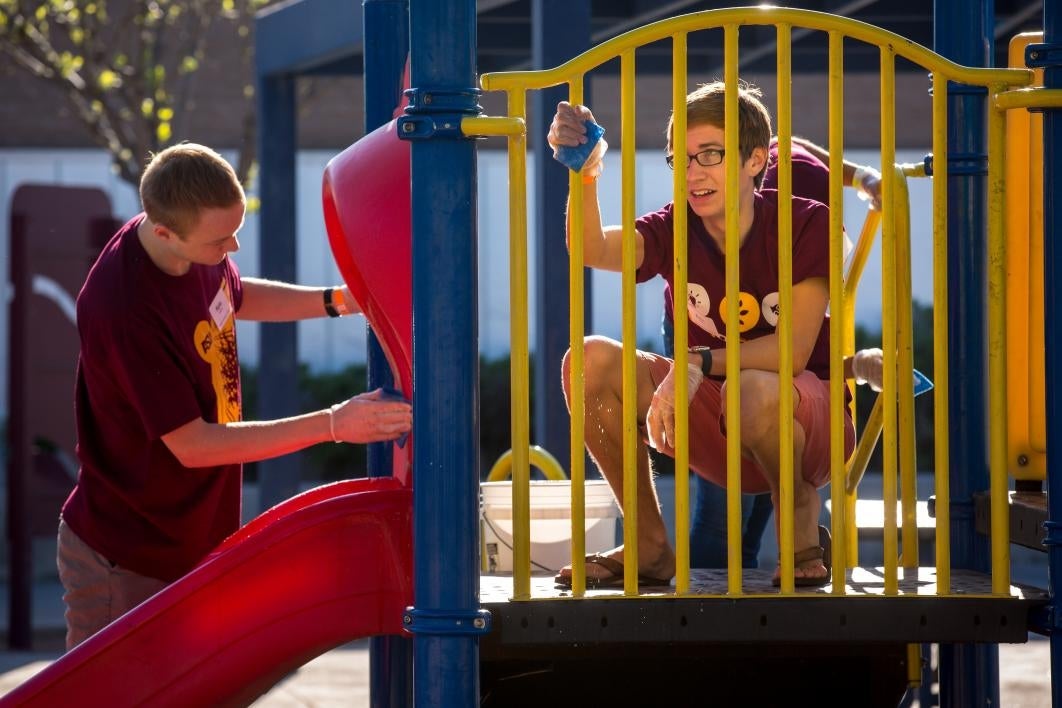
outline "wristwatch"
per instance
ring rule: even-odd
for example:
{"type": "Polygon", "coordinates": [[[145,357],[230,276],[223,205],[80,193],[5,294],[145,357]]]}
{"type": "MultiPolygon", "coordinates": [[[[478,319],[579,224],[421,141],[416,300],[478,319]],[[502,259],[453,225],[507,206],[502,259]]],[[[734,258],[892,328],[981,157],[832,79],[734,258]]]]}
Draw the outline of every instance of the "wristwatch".
{"type": "Polygon", "coordinates": [[[324,308],[328,316],[335,318],[349,313],[350,309],[347,306],[342,289],[328,288],[323,291],[323,298],[324,308]]]}
{"type": "Polygon", "coordinates": [[[700,368],[702,373],[706,378],[711,376],[712,360],[712,355],[711,348],[706,346],[700,346],[698,347],[693,347],[689,349],[690,352],[699,354],[701,358],[701,364],[700,368]]]}

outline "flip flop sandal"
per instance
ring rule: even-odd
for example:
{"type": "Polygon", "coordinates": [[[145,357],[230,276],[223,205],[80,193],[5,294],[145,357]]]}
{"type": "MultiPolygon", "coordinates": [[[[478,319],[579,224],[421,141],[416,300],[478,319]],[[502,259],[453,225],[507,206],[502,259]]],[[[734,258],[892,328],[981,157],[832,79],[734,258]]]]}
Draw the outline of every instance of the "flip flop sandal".
{"type": "MultiPolygon", "coordinates": [[[[584,563],[598,566],[606,570],[608,574],[601,577],[586,577],[586,588],[591,589],[616,588],[622,588],[624,584],[624,565],[613,558],[595,553],[585,556],[584,563]]],[[[658,578],[639,574],[638,579],[639,586],[652,587],[670,586],[670,579],[658,578]]],[[[557,588],[570,589],[572,585],[572,576],[558,573],[554,579],[557,588]]]]}
{"type": "MultiPolygon", "coordinates": [[[[827,528],[822,525],[818,526],[820,546],[810,547],[794,553],[794,567],[798,568],[803,564],[820,560],[826,569],[826,575],[819,577],[794,576],[794,585],[798,587],[819,587],[829,584],[832,578],[832,542],[830,534],[827,528]]],[[[772,585],[778,588],[781,584],[781,575],[776,575],[772,580],[772,585]]]]}

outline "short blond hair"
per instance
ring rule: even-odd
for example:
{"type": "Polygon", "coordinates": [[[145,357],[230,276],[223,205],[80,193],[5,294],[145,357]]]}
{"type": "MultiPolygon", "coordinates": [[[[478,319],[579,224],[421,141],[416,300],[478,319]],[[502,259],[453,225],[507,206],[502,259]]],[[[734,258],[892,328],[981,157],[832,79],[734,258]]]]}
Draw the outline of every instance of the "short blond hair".
{"type": "Polygon", "coordinates": [[[205,208],[226,208],[245,201],[244,191],[231,165],[215,151],[205,146],[192,143],[179,143],[151,156],[140,182],[140,197],[144,210],[151,222],[165,226],[183,238],[198,222],[201,210],[205,208]]]}
{"type": "MultiPolygon", "coordinates": [[[[772,133],[771,116],[762,102],[762,93],[758,87],[742,81],[738,87],[738,117],[739,147],[743,163],[748,160],[756,148],[768,149],[772,133]]],[[[701,85],[686,96],[687,127],[707,124],[725,130],[725,82],[716,81],[701,85]]],[[[666,132],[668,155],[674,154],[674,115],[668,121],[666,132]]],[[[761,184],[766,165],[765,161],[764,168],[755,178],[757,188],[761,184]]]]}

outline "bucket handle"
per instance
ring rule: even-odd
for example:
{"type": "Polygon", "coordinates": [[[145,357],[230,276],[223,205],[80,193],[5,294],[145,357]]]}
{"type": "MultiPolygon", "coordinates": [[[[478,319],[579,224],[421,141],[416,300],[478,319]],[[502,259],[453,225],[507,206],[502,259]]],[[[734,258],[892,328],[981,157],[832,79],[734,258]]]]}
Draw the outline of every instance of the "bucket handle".
{"type": "MultiPolygon", "coordinates": [[[[529,448],[530,463],[542,471],[547,479],[556,481],[568,479],[558,460],[543,447],[532,444],[529,448]]],[[[499,457],[488,474],[487,481],[501,481],[507,479],[511,473],[513,452],[511,449],[499,457]]]]}

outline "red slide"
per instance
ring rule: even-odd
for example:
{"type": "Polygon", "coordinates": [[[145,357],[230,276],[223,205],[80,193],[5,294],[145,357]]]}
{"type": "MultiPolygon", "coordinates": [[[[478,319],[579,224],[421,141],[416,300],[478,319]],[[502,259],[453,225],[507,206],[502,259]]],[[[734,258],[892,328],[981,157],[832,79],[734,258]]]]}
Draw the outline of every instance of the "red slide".
{"type": "Polygon", "coordinates": [[[0,705],[37,706],[91,705],[209,706],[247,705],[294,669],[334,647],[356,638],[402,632],[402,610],[411,603],[411,492],[391,478],[349,480],[309,491],[285,502],[243,528],[189,574],[115,622],[5,696],[0,705]]]}

